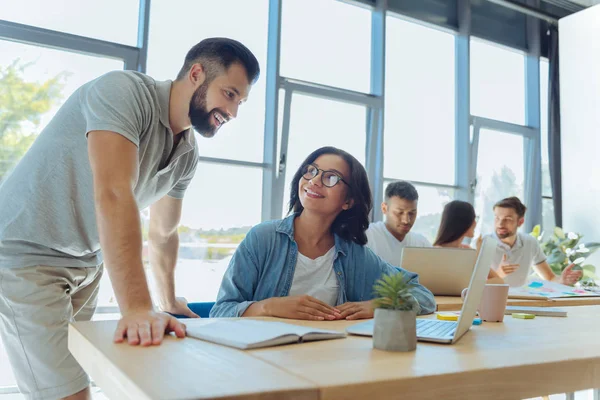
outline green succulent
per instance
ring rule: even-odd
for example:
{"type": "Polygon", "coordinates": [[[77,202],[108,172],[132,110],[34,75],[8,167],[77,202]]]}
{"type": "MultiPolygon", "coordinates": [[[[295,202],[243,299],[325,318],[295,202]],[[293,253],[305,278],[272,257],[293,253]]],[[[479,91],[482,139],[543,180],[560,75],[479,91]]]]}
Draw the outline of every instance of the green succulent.
{"type": "Polygon", "coordinates": [[[375,296],[375,307],[379,308],[406,311],[415,311],[418,313],[420,310],[420,305],[412,294],[412,290],[414,286],[406,281],[404,276],[401,272],[393,275],[384,275],[381,279],[377,280],[373,287],[375,296]]]}

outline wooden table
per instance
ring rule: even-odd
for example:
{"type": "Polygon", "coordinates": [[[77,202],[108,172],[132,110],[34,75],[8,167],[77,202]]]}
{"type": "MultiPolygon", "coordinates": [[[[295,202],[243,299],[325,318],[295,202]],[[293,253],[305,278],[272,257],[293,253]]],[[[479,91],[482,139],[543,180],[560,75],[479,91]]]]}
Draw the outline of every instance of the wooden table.
{"type": "MultiPolygon", "coordinates": [[[[600,297],[571,297],[569,298],[541,299],[532,300],[530,299],[508,299],[507,305],[514,306],[556,307],[591,305],[600,305],[600,297]]],[[[462,307],[462,300],[460,296],[436,296],[437,310],[440,311],[459,311],[462,307]]]]}
{"type": "MultiPolygon", "coordinates": [[[[70,326],[69,349],[110,398],[161,399],[202,399],[207,398],[230,399],[395,399],[400,397],[414,399],[519,399],[555,393],[571,392],[600,386],[599,306],[583,306],[570,309],[568,318],[538,317],[532,320],[523,320],[507,317],[504,323],[485,323],[472,329],[455,345],[419,343],[414,353],[396,353],[373,350],[371,338],[350,336],[345,339],[298,344],[248,351],[241,351],[189,338],[181,339],[169,337],[163,345],[150,348],[132,348],[125,344],[112,344],[112,337],[117,321],[79,322],[70,326]]],[[[288,321],[293,323],[342,330],[356,322],[342,321],[324,322],[288,321]]],[[[201,319],[187,323],[204,323],[201,319]]]]}

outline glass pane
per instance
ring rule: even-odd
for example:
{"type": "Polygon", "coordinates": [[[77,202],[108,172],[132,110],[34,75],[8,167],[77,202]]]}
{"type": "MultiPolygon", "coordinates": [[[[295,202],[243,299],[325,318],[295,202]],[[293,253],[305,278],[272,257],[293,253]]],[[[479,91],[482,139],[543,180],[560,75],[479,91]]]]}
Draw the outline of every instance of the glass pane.
{"type": "Polygon", "coordinates": [[[540,111],[541,127],[540,131],[541,137],[541,159],[542,165],[541,169],[542,173],[542,196],[552,196],[552,191],[549,167],[548,138],[548,83],[549,65],[547,60],[541,58],[540,63],[540,111]]]}
{"type": "Polygon", "coordinates": [[[135,46],[137,42],[139,0],[104,0],[100,2],[82,2],[78,0],[22,0],[18,1],[10,0],[0,0],[1,19],[82,36],[135,46]]]}
{"type": "Polygon", "coordinates": [[[267,44],[268,16],[268,0],[241,1],[237,0],[222,0],[213,2],[190,0],[179,0],[176,8],[170,0],[152,0],[151,5],[151,13],[147,70],[149,75],[160,80],[175,79],[183,63],[186,53],[202,39],[210,37],[226,37],[238,40],[250,49],[258,60],[261,68],[261,76],[252,89],[247,102],[240,107],[237,118],[226,124],[212,139],[200,138],[199,147],[201,156],[241,160],[255,162],[263,162],[267,44]],[[223,16],[223,10],[236,10],[227,14],[223,16]],[[173,21],[178,21],[175,30],[173,21]]]}
{"type": "Polygon", "coordinates": [[[477,163],[477,186],[475,196],[475,210],[480,219],[478,226],[478,231],[484,234],[493,232],[494,221],[493,206],[497,201],[510,196],[518,196],[524,203],[524,140],[522,136],[485,129],[481,129],[480,133],[477,163]]]}
{"type": "Polygon", "coordinates": [[[478,116],[524,125],[525,121],[525,59],[523,54],[480,40],[472,39],[470,50],[470,72],[471,114],[478,116]]]}
{"type": "Polygon", "coordinates": [[[289,198],[290,184],[294,174],[304,159],[315,150],[324,146],[333,146],[344,150],[351,154],[364,165],[365,159],[366,133],[366,109],[362,106],[344,103],[302,95],[294,94],[292,98],[285,184],[283,214],[286,215],[289,198]]]}
{"type": "MultiPolygon", "coordinates": [[[[418,185],[415,185],[419,195],[417,214],[417,218],[411,230],[412,231],[423,235],[432,243],[434,242],[441,220],[443,209],[446,204],[454,199],[455,194],[454,189],[436,188],[418,185]]],[[[394,181],[385,180],[383,190],[383,198],[385,198],[385,191],[388,185],[394,181]]],[[[376,207],[380,207],[380,205],[373,205],[376,207]]]]}
{"type": "MultiPolygon", "coordinates": [[[[195,177],[186,192],[179,231],[180,245],[175,277],[176,287],[176,295],[185,297],[190,301],[215,301],[225,271],[233,253],[251,227],[261,222],[262,186],[262,169],[205,163],[200,163],[195,177]]],[[[147,272],[153,291],[155,287],[151,273],[147,272]]]]}
{"type": "Polygon", "coordinates": [[[404,179],[453,185],[455,180],[455,48],[453,35],[393,17],[387,17],[387,33],[386,96],[384,163],[384,176],[391,178],[404,179]],[[426,152],[407,150],[427,148],[426,152]],[[406,38],[418,38],[418,40],[406,40],[406,38]]]}
{"type": "Polygon", "coordinates": [[[25,153],[35,138],[54,115],[66,99],[81,85],[109,71],[123,68],[123,61],[90,56],[0,40],[0,106],[2,116],[0,120],[0,182],[25,153]]]}
{"type": "Polygon", "coordinates": [[[551,236],[553,231],[556,224],[554,213],[554,208],[553,199],[542,199],[542,203],[543,207],[542,212],[543,213],[542,218],[543,227],[542,225],[542,231],[547,232],[547,235],[545,235],[545,239],[551,236]]]}
{"type": "Polygon", "coordinates": [[[370,89],[371,16],[370,10],[334,0],[287,0],[283,1],[281,36],[281,76],[299,79],[368,93],[370,89]]]}

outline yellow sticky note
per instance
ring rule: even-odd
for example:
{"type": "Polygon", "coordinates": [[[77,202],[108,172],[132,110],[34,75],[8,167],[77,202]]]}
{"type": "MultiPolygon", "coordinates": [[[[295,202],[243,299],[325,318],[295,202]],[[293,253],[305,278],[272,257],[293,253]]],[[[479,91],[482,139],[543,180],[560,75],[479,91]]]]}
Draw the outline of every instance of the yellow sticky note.
{"type": "Polygon", "coordinates": [[[457,314],[449,313],[438,313],[437,315],[437,319],[441,320],[452,321],[456,321],[458,320],[458,316],[457,314]]]}

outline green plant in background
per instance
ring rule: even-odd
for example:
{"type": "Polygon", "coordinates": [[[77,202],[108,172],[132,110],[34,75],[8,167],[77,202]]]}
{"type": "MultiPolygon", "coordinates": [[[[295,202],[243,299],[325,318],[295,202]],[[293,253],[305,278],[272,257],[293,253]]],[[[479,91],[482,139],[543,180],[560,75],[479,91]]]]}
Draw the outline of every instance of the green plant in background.
{"type": "Polygon", "coordinates": [[[62,73],[43,82],[31,82],[26,79],[25,71],[33,63],[24,63],[18,59],[6,66],[0,66],[0,182],[29,148],[39,133],[41,120],[44,114],[60,103],[64,86],[64,80],[68,78],[68,74],[62,73]]]}
{"type": "Polygon", "coordinates": [[[577,233],[571,232],[565,233],[562,228],[558,227],[555,228],[552,235],[548,239],[544,240],[544,232],[541,232],[540,225],[536,225],[531,233],[539,242],[543,251],[547,258],[548,263],[555,274],[560,275],[564,269],[571,264],[575,264],[574,270],[583,270],[583,276],[581,282],[582,285],[594,285],[597,279],[595,266],[585,263],[586,259],[600,247],[600,243],[594,242],[584,243],[580,243],[583,236],[577,233]]]}
{"type": "Polygon", "coordinates": [[[415,298],[412,294],[413,285],[406,282],[403,273],[398,273],[393,275],[385,275],[374,284],[374,292],[376,296],[375,301],[375,307],[378,308],[388,309],[404,311],[415,311],[418,313],[420,310],[420,306],[415,298]]]}

